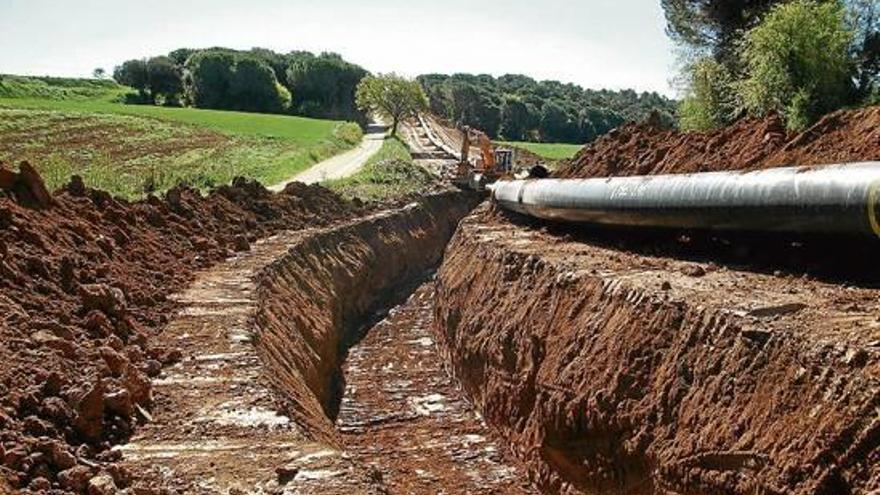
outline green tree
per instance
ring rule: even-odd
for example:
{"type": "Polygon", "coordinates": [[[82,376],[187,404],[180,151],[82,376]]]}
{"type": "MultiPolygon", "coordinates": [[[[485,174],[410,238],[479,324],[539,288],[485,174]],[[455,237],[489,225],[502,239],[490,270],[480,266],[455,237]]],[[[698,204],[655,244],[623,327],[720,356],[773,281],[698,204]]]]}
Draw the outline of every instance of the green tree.
{"type": "Polygon", "coordinates": [[[187,92],[189,101],[196,107],[222,109],[231,107],[230,88],[232,79],[234,75],[235,58],[233,54],[225,51],[213,50],[200,52],[191,56],[187,62],[187,68],[189,75],[187,92]]]}
{"type": "Polygon", "coordinates": [[[749,31],[744,38],[741,55],[747,77],[738,84],[738,93],[744,107],[752,114],[763,115],[776,110],[782,114],[790,128],[802,128],[824,113],[841,107],[853,98],[853,63],[849,51],[854,34],[847,27],[844,6],[837,2],[820,3],[810,0],[797,0],[777,7],[769,13],[763,23],[749,31]]]}
{"type": "Polygon", "coordinates": [[[733,96],[733,80],[729,71],[720,63],[711,58],[707,57],[694,62],[687,70],[687,91],[680,104],[679,111],[680,127],[684,130],[697,130],[702,131],[717,128],[730,122],[735,112],[735,102],[733,96]]]}
{"type": "Polygon", "coordinates": [[[880,3],[876,0],[849,0],[849,22],[854,35],[854,42],[852,46],[852,53],[856,66],[856,87],[860,97],[867,98],[878,89],[878,77],[880,77],[880,3]]]}
{"type": "Polygon", "coordinates": [[[306,52],[295,52],[288,55],[289,64],[286,70],[286,81],[294,96],[294,108],[299,114],[322,118],[363,120],[363,115],[358,111],[355,99],[357,84],[368,74],[362,67],[344,61],[338,54],[324,53],[319,56],[306,52]]]}
{"type": "Polygon", "coordinates": [[[365,112],[373,112],[392,120],[392,136],[396,135],[397,129],[401,120],[410,117],[427,108],[428,104],[425,94],[418,82],[391,73],[364,77],[357,86],[356,97],[358,107],[365,112]]]}
{"type": "Polygon", "coordinates": [[[147,67],[147,61],[139,59],[133,59],[124,62],[121,66],[117,66],[114,70],[113,78],[120,84],[128,86],[137,90],[143,99],[146,99],[149,82],[147,67]]]}
{"type": "Polygon", "coordinates": [[[584,89],[574,84],[564,84],[557,81],[538,81],[522,75],[506,75],[496,78],[486,75],[455,74],[451,75],[430,74],[417,77],[428,96],[432,111],[460,126],[466,125],[479,128],[494,138],[501,137],[510,140],[547,140],[584,143],[627,121],[643,121],[654,111],[658,111],[666,122],[673,120],[676,109],[674,102],[656,93],[637,93],[631,90],[616,91],[584,89]],[[547,126],[541,127],[541,119],[545,104],[550,101],[555,102],[565,115],[565,123],[550,130],[547,126]]]}
{"type": "Polygon", "coordinates": [[[556,142],[565,141],[565,138],[572,134],[571,129],[574,124],[569,118],[568,114],[563,106],[556,102],[550,101],[543,106],[541,114],[540,127],[540,133],[542,141],[549,142],[556,142]]]}
{"type": "Polygon", "coordinates": [[[148,84],[151,102],[155,104],[158,96],[164,97],[165,104],[174,105],[178,103],[183,90],[183,81],[181,73],[179,69],[169,57],[161,56],[149,59],[146,64],[148,84]]]}
{"type": "Polygon", "coordinates": [[[261,60],[253,57],[239,58],[235,65],[234,73],[229,86],[230,107],[239,110],[256,112],[275,113],[283,112],[290,104],[291,96],[288,90],[279,84],[271,67],[261,60]]]}
{"type": "Polygon", "coordinates": [[[667,32],[671,38],[679,44],[702,56],[710,55],[733,71],[737,62],[737,47],[743,32],[758,25],[767,11],[775,5],[782,3],[786,0],[660,0],[667,22],[667,32]]]}
{"type": "Polygon", "coordinates": [[[99,67],[94,69],[92,74],[94,79],[104,79],[106,76],[106,72],[104,68],[99,67]]]}
{"type": "Polygon", "coordinates": [[[179,67],[183,67],[186,63],[190,56],[199,51],[198,50],[187,48],[180,48],[169,52],[168,57],[179,67]]]}
{"type": "Polygon", "coordinates": [[[501,109],[501,123],[500,134],[504,139],[514,141],[520,141],[525,139],[528,131],[534,127],[536,118],[532,109],[518,97],[512,96],[507,96],[504,100],[501,109]]]}

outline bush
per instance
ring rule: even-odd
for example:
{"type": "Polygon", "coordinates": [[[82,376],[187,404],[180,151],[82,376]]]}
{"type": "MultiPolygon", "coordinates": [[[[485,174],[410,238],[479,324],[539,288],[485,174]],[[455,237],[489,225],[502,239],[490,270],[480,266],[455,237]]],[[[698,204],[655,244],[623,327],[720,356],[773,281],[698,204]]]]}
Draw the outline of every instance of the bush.
{"type": "Polygon", "coordinates": [[[710,58],[703,58],[690,65],[686,70],[687,84],[688,90],[680,104],[679,111],[679,122],[682,129],[688,131],[703,131],[713,129],[727,124],[733,118],[735,103],[732,94],[733,80],[728,70],[720,63],[710,58]]]}
{"type": "Polygon", "coordinates": [[[738,94],[746,110],[759,116],[776,110],[783,115],[789,128],[800,129],[816,120],[821,114],[840,108],[851,101],[854,93],[852,79],[853,63],[849,53],[853,33],[847,28],[844,6],[836,1],[820,3],[810,0],[796,0],[774,8],[761,24],[747,33],[741,47],[741,59],[747,77],[738,84],[738,94]]]}

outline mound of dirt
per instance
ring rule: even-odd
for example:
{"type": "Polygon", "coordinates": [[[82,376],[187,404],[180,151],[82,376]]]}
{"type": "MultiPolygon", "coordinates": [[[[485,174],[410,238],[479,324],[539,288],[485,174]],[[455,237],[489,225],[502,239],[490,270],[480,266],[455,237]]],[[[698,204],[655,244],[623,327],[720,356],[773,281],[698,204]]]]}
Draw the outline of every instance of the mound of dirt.
{"type": "Polygon", "coordinates": [[[76,177],[65,188],[47,197],[42,182],[30,166],[23,164],[18,174],[0,167],[0,338],[4,344],[0,349],[0,474],[12,487],[37,492],[57,488],[59,493],[95,493],[95,485],[127,486],[131,476],[112,463],[118,454],[109,447],[129,437],[136,420],[149,420],[152,395],[149,378],[158,374],[162,366],[181,359],[180,350],[150,344],[150,339],[164,324],[175,303],[166,297],[191,281],[193,272],[249,247],[255,240],[280,230],[320,226],[364,213],[362,208],[321,187],[292,183],[281,194],[272,194],[258,183],[240,179],[205,196],[184,186],[170,190],[163,199],[152,197],[134,204],[85,187],[76,177]]]}
{"type": "Polygon", "coordinates": [[[802,133],[787,132],[781,119],[774,114],[763,119],[749,118],[741,120],[728,127],[708,132],[685,133],[644,124],[630,124],[623,126],[600,138],[580,151],[573,159],[561,165],[554,176],[564,178],[642,175],[730,170],[751,170],[794,165],[815,165],[880,159],[880,106],[856,110],[839,111],[828,115],[802,133]]]}

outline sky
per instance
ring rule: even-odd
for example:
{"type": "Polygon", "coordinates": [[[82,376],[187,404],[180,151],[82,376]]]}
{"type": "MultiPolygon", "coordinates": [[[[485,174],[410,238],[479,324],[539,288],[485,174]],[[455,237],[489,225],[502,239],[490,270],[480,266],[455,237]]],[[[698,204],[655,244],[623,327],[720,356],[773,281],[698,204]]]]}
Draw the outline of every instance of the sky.
{"type": "Polygon", "coordinates": [[[674,68],[673,48],[664,31],[665,23],[659,0],[248,0],[152,0],[0,0],[0,73],[88,77],[97,66],[111,71],[124,60],[164,54],[176,48],[220,46],[243,49],[260,46],[282,52],[293,50],[333,51],[373,72],[395,72],[411,77],[426,73],[526,74],[538,80],[553,79],[595,89],[632,89],[675,95],[670,83],[674,68]]]}

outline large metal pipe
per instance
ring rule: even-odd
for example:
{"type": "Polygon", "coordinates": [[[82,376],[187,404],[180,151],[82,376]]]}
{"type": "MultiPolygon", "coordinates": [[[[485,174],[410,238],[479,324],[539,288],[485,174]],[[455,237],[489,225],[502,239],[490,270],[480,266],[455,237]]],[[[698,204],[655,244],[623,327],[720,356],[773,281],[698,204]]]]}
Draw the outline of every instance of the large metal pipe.
{"type": "Polygon", "coordinates": [[[490,186],[493,199],[503,208],[543,219],[611,225],[646,227],[811,233],[848,233],[880,235],[877,213],[880,204],[880,161],[815,167],[779,168],[748,172],[715,172],[688,174],[582,179],[551,179],[500,181],[490,186]]]}

